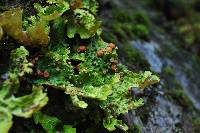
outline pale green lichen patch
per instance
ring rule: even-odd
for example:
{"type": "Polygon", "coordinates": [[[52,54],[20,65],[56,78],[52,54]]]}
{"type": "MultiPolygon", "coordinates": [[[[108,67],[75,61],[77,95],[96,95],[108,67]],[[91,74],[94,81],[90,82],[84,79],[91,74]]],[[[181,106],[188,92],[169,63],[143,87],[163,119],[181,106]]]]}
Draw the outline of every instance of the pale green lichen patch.
{"type": "Polygon", "coordinates": [[[0,121],[1,132],[3,133],[7,133],[9,129],[12,125],[12,115],[28,118],[32,116],[33,113],[38,111],[39,110],[44,106],[47,104],[48,98],[44,92],[43,94],[43,87],[41,86],[36,86],[34,85],[32,89],[32,93],[30,94],[19,97],[15,97],[14,94],[19,88],[20,86],[20,82],[19,78],[23,77],[26,74],[30,74],[32,71],[31,66],[33,65],[27,61],[26,56],[28,56],[29,52],[22,46],[21,47],[12,52],[11,56],[12,64],[10,69],[8,73],[8,79],[4,81],[2,85],[0,87],[0,109],[2,113],[0,113],[1,118],[0,121]]]}
{"type": "MultiPolygon", "coordinates": [[[[128,130],[128,126],[118,117],[130,110],[138,108],[144,104],[144,100],[141,98],[136,99],[132,97],[130,91],[131,87],[135,87],[142,90],[146,87],[159,82],[159,78],[148,71],[139,73],[132,72],[118,62],[117,46],[112,43],[106,43],[99,36],[101,32],[100,23],[95,16],[97,9],[97,5],[95,0],[85,0],[81,1],[77,0],[68,1],[58,0],[47,0],[46,6],[37,4],[34,5],[37,10],[36,14],[22,21],[21,17],[22,13],[22,9],[13,9],[14,12],[19,11],[19,15],[14,17],[10,13],[11,11],[1,14],[1,17],[8,16],[8,21],[4,18],[0,25],[5,33],[10,34],[11,37],[23,43],[21,36],[17,36],[13,31],[14,25],[19,27],[18,33],[26,33],[29,41],[40,49],[35,51],[32,47],[27,47],[27,49],[23,46],[14,50],[11,54],[11,66],[8,72],[8,79],[4,81],[0,89],[0,116],[0,125],[3,129],[4,133],[6,133],[12,125],[12,115],[26,118],[31,117],[35,112],[34,119],[36,124],[40,124],[45,130],[52,133],[58,131],[56,126],[62,123],[58,118],[41,113],[36,113],[46,105],[48,101],[47,94],[43,92],[43,87],[48,90],[51,89],[63,91],[65,97],[70,97],[71,106],[82,111],[89,110],[91,105],[105,113],[98,122],[103,122],[104,127],[110,131],[114,131],[116,127],[125,131],[128,130]],[[28,89],[20,84],[24,80],[30,84],[33,92],[19,97],[15,96],[15,92],[20,93],[21,89],[18,88],[28,89]],[[19,24],[15,25],[9,21],[11,16],[16,19],[19,24]],[[22,24],[26,30],[26,32],[23,31],[22,24]],[[29,56],[29,50],[32,55],[29,56]],[[53,39],[49,40],[50,36],[53,39]],[[25,78],[30,78],[29,80],[25,78]]],[[[63,132],[67,131],[76,132],[71,126],[63,126],[63,132]]],[[[75,128],[78,124],[75,120],[73,124],[75,128]]]]}
{"type": "Polygon", "coordinates": [[[69,22],[67,29],[67,34],[69,38],[73,38],[75,34],[79,34],[82,39],[86,39],[90,38],[90,37],[95,35],[96,31],[98,30],[100,26],[100,22],[96,20],[96,19],[93,15],[89,13],[90,12],[82,9],[75,9],[74,11],[74,15],[72,15],[76,17],[72,18],[68,18],[69,22]]]}
{"type": "MultiPolygon", "coordinates": [[[[98,57],[96,54],[98,50],[105,49],[108,47],[108,44],[95,37],[91,44],[88,45],[88,50],[84,52],[85,60],[80,60],[79,67],[75,73],[74,66],[69,62],[73,62],[74,55],[70,56],[70,52],[65,52],[66,56],[60,56],[52,57],[52,55],[57,55],[52,52],[46,56],[38,62],[38,69],[43,71],[46,70],[52,75],[48,78],[41,78],[35,81],[36,83],[48,85],[55,88],[60,89],[65,91],[65,93],[70,95],[72,100],[73,104],[81,108],[85,108],[89,105],[81,99],[83,98],[96,99],[100,101],[100,107],[107,113],[106,121],[110,121],[109,118],[116,119],[116,122],[118,116],[127,112],[132,109],[136,109],[144,104],[142,99],[133,99],[129,93],[129,89],[132,87],[137,87],[142,89],[146,87],[155,83],[159,82],[159,78],[148,71],[144,73],[137,74],[127,70],[126,68],[120,65],[115,67],[118,69],[115,73],[111,68],[112,64],[111,59],[114,58],[117,60],[116,56],[116,50],[113,49],[113,53],[105,52],[104,57],[98,57]],[[63,58],[67,57],[65,62],[62,63],[63,58]],[[56,68],[58,68],[62,71],[56,71],[56,68]]],[[[109,126],[109,123],[105,122],[104,124],[106,128],[109,126]]],[[[123,127],[124,124],[120,125],[117,121],[117,125],[123,127]]],[[[64,47],[60,46],[59,50],[64,49],[64,47]]],[[[112,130],[110,128],[107,129],[112,130]]],[[[56,53],[58,52],[54,51],[56,53]]]]}

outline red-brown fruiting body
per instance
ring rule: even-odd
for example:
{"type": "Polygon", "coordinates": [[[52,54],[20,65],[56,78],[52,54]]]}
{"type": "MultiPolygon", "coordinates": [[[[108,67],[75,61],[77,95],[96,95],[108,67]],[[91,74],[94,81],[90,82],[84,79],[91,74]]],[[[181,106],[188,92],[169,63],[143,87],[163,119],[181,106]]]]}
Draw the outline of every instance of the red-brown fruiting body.
{"type": "Polygon", "coordinates": [[[108,46],[113,49],[116,48],[116,45],[112,43],[111,42],[108,46]]]}
{"type": "Polygon", "coordinates": [[[96,55],[99,57],[103,57],[104,55],[104,50],[100,49],[102,50],[97,51],[96,55]]]}
{"type": "Polygon", "coordinates": [[[87,49],[87,47],[85,46],[80,46],[77,50],[77,52],[85,52],[87,49]]]}
{"type": "Polygon", "coordinates": [[[49,72],[45,71],[43,74],[44,77],[47,78],[50,76],[49,72]]]}
{"type": "Polygon", "coordinates": [[[31,62],[33,65],[37,62],[36,61],[35,59],[32,59],[31,62]]]}
{"type": "Polygon", "coordinates": [[[106,50],[110,53],[112,53],[112,48],[111,47],[107,47],[107,49],[106,50]]]}
{"type": "Polygon", "coordinates": [[[117,70],[117,66],[115,65],[111,65],[111,68],[113,72],[116,72],[117,70]]]}
{"type": "Polygon", "coordinates": [[[44,75],[42,71],[38,70],[37,71],[37,75],[39,76],[43,76],[44,75]]]}

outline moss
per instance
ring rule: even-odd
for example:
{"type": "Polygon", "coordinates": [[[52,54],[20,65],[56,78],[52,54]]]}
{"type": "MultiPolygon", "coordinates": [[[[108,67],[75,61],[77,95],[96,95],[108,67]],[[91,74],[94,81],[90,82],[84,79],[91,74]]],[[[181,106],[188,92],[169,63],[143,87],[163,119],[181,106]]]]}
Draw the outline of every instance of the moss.
{"type": "Polygon", "coordinates": [[[184,20],[184,19],[182,20],[181,21],[177,23],[178,31],[178,35],[179,33],[182,37],[183,35],[183,40],[185,44],[187,47],[193,45],[195,42],[197,38],[196,37],[196,33],[194,32],[199,31],[194,29],[197,28],[197,29],[199,28],[194,25],[196,24],[189,24],[191,23],[187,21],[189,20],[184,20]]]}
{"type": "Polygon", "coordinates": [[[174,48],[169,45],[165,45],[164,47],[165,51],[163,52],[164,56],[168,57],[169,58],[173,58],[174,55],[176,51],[174,50],[176,49],[172,49],[174,48]]]}
{"type": "Polygon", "coordinates": [[[130,39],[135,39],[139,38],[140,39],[147,40],[149,37],[150,33],[149,28],[150,30],[150,20],[148,16],[143,12],[135,9],[130,8],[129,11],[125,10],[122,10],[115,7],[112,8],[114,8],[111,13],[112,21],[111,19],[107,20],[105,20],[103,24],[106,28],[103,30],[108,31],[110,32],[108,34],[107,32],[105,36],[103,31],[103,37],[110,36],[116,36],[115,38],[121,42],[125,42],[130,39]],[[108,35],[109,34],[111,35],[108,35]]]}
{"type": "Polygon", "coordinates": [[[135,124],[130,128],[130,132],[137,133],[142,133],[142,127],[139,125],[135,124]]]}
{"type": "Polygon", "coordinates": [[[150,0],[145,4],[149,4],[148,5],[155,8],[156,9],[157,9],[162,12],[165,17],[169,20],[172,21],[172,20],[176,20],[185,16],[188,14],[189,14],[191,2],[183,0],[167,0],[163,1],[157,0],[150,0]]]}
{"type": "Polygon", "coordinates": [[[125,62],[124,63],[130,68],[134,70],[140,70],[138,69],[142,68],[146,70],[149,70],[150,69],[150,65],[149,64],[146,60],[144,56],[136,49],[132,47],[130,43],[124,44],[125,46],[124,45],[124,50],[126,51],[124,55],[125,59],[125,62]],[[131,47],[133,48],[130,48],[131,47]]]}
{"type": "Polygon", "coordinates": [[[149,26],[151,23],[149,16],[148,16],[144,13],[146,12],[140,11],[139,10],[135,12],[133,16],[134,21],[135,21],[140,24],[142,24],[146,26],[149,26]]]}
{"type": "Polygon", "coordinates": [[[107,42],[112,42],[116,44],[118,41],[118,39],[116,35],[115,34],[111,34],[111,31],[107,30],[104,30],[103,34],[100,36],[107,42]]]}
{"type": "Polygon", "coordinates": [[[195,107],[194,107],[193,103],[190,99],[186,94],[182,86],[179,81],[175,79],[173,72],[174,71],[170,68],[172,67],[167,67],[164,69],[164,73],[165,83],[164,82],[163,87],[165,91],[166,96],[168,99],[176,104],[180,105],[183,109],[185,112],[192,111],[190,112],[196,111],[195,107]]]}
{"type": "Polygon", "coordinates": [[[192,111],[195,110],[194,106],[192,102],[185,93],[182,87],[178,88],[173,88],[170,92],[170,94],[173,99],[173,101],[178,102],[178,104],[182,106],[184,110],[188,110],[192,111]]]}
{"type": "Polygon", "coordinates": [[[199,118],[195,118],[192,123],[194,128],[194,130],[196,133],[200,131],[200,116],[199,118]]]}
{"type": "Polygon", "coordinates": [[[166,67],[165,67],[163,71],[166,75],[171,76],[169,75],[173,75],[173,71],[172,67],[168,66],[166,67]]]}
{"type": "Polygon", "coordinates": [[[199,70],[200,68],[200,57],[199,56],[195,54],[195,55],[192,56],[192,65],[195,69],[199,70]]]}
{"type": "Polygon", "coordinates": [[[134,27],[133,28],[133,32],[137,37],[145,39],[145,40],[148,39],[149,35],[149,31],[148,27],[142,24],[139,24],[134,27]]]}

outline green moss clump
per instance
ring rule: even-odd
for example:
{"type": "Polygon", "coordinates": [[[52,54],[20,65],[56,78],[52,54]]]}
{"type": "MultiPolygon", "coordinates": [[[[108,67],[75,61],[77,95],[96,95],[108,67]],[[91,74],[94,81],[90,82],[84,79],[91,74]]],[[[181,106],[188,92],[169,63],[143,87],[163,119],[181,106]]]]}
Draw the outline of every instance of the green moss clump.
{"type": "Polygon", "coordinates": [[[146,39],[147,37],[148,39],[149,34],[149,30],[146,26],[142,24],[140,24],[136,25],[134,28],[133,26],[133,31],[137,37],[146,39]]]}
{"type": "Polygon", "coordinates": [[[168,66],[166,67],[165,67],[163,71],[165,74],[171,76],[169,75],[173,75],[173,71],[172,67],[168,66]]]}
{"type": "Polygon", "coordinates": [[[130,39],[134,39],[139,38],[144,40],[148,40],[150,33],[149,28],[150,30],[150,21],[148,17],[142,11],[138,11],[133,9],[128,9],[131,11],[125,11],[114,7],[113,11],[111,13],[112,20],[107,20],[110,22],[105,21],[106,28],[103,30],[108,31],[109,31],[109,33],[103,32],[102,37],[110,41],[110,37],[113,38],[118,38],[116,39],[123,43],[130,39]],[[132,11],[131,13],[129,12],[132,11]]]}
{"type": "Polygon", "coordinates": [[[193,55],[192,58],[192,65],[195,69],[199,70],[200,68],[200,57],[197,55],[193,55]]]}
{"type": "Polygon", "coordinates": [[[197,32],[199,28],[197,21],[194,22],[197,23],[195,25],[193,22],[192,26],[191,24],[186,21],[188,20],[182,20],[183,22],[180,21],[178,24],[178,32],[181,36],[185,36],[182,38],[185,40],[183,40],[187,47],[192,45],[196,42],[194,41],[197,41],[197,37],[196,30],[197,32]],[[185,21],[187,22],[184,22],[185,21]]]}
{"type": "Polygon", "coordinates": [[[195,132],[198,132],[200,129],[200,118],[197,118],[193,120],[193,124],[195,132]]]}
{"type": "Polygon", "coordinates": [[[130,129],[130,132],[138,133],[142,133],[142,127],[139,125],[134,124],[130,129]]]}
{"type": "MultiPolygon", "coordinates": [[[[186,95],[184,90],[178,81],[174,79],[169,79],[169,82],[172,84],[167,87],[169,88],[171,89],[170,90],[166,92],[168,98],[177,103],[182,107],[183,107],[183,110],[186,111],[194,111],[195,109],[195,108],[192,102],[188,96],[186,95]],[[174,88],[170,88],[172,86],[174,88]]],[[[173,76],[172,74],[171,76],[173,76]]]]}
{"type": "Polygon", "coordinates": [[[175,88],[176,89],[173,89],[172,93],[174,97],[175,99],[176,97],[176,99],[179,103],[181,105],[184,107],[188,108],[189,110],[193,110],[194,109],[192,101],[191,101],[185,93],[183,89],[179,89],[175,88]]]}
{"type": "Polygon", "coordinates": [[[128,67],[134,70],[140,70],[138,69],[143,68],[144,70],[148,70],[150,69],[150,65],[149,64],[144,57],[138,50],[134,48],[129,48],[132,47],[131,44],[127,43],[128,44],[124,44],[125,55],[124,56],[126,60],[126,62],[124,62],[128,67]]]}

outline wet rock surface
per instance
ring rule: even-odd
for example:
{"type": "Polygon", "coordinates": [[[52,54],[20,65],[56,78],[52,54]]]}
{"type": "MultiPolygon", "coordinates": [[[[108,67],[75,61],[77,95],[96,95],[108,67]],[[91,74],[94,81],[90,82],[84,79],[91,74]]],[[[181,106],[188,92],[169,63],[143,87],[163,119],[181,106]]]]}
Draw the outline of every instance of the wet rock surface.
{"type": "MultiPolygon", "coordinates": [[[[141,128],[141,132],[146,133],[172,133],[176,132],[179,133],[186,132],[184,133],[191,132],[189,133],[198,132],[193,129],[192,120],[200,116],[199,109],[200,111],[200,88],[199,80],[200,78],[198,64],[194,58],[193,53],[184,49],[180,47],[180,43],[175,36],[164,32],[160,32],[156,30],[157,26],[154,22],[151,25],[150,37],[148,41],[137,39],[129,41],[128,49],[137,49],[143,56],[150,65],[150,70],[156,72],[160,75],[161,81],[159,87],[154,87],[151,93],[151,97],[147,96],[147,101],[151,98],[150,102],[146,102],[145,106],[138,111],[130,111],[126,116],[126,120],[129,125],[137,125],[141,128]]],[[[146,15],[152,19],[157,22],[161,21],[166,19],[161,18],[157,21],[156,17],[156,13],[150,9],[143,7],[142,3],[136,0],[130,1],[113,1],[112,4],[123,11],[128,12],[128,10],[122,6],[129,3],[129,7],[136,8],[135,12],[141,11],[146,13],[146,15]]],[[[126,51],[122,54],[122,63],[130,60],[125,57],[126,51]]],[[[133,61],[131,65],[127,65],[128,67],[137,64],[133,61]]],[[[103,18],[108,19],[105,14],[103,12],[103,18]]],[[[123,49],[124,44],[120,44],[119,47],[123,49]]]]}
{"type": "Polygon", "coordinates": [[[163,97],[162,96],[158,96],[156,97],[155,106],[152,106],[152,110],[150,111],[150,115],[147,124],[142,128],[144,133],[145,132],[147,133],[149,132],[162,133],[160,132],[171,133],[181,129],[177,129],[176,125],[178,125],[181,121],[181,108],[172,103],[163,97]]]}
{"type": "Polygon", "coordinates": [[[147,60],[148,61],[150,65],[150,69],[153,71],[158,72],[156,73],[161,73],[162,71],[163,62],[162,62],[160,58],[156,53],[156,51],[158,51],[160,49],[159,44],[158,44],[155,42],[144,42],[137,40],[138,41],[133,41],[131,42],[132,46],[141,52],[147,60]]]}
{"type": "MultiPolygon", "coordinates": [[[[184,115],[185,111],[180,105],[173,102],[173,100],[176,101],[176,99],[170,100],[166,97],[166,91],[169,91],[173,88],[165,88],[166,84],[168,84],[167,80],[170,78],[177,82],[181,87],[183,89],[183,93],[188,97],[195,109],[199,110],[200,99],[199,98],[200,94],[199,83],[199,75],[192,73],[199,73],[199,70],[194,68],[192,65],[190,53],[181,49],[183,52],[174,52],[171,56],[173,57],[169,58],[161,53],[168,53],[165,51],[166,46],[162,46],[166,44],[168,48],[171,47],[174,51],[178,51],[178,49],[174,47],[174,45],[167,43],[163,43],[163,41],[157,41],[143,42],[138,40],[131,42],[132,46],[140,51],[144,56],[151,66],[150,69],[162,75],[167,75],[161,79],[161,88],[158,90],[161,91],[163,95],[155,95],[155,102],[151,105],[145,105],[150,107],[147,123],[141,125],[142,129],[142,132],[147,133],[159,133],[166,132],[164,133],[181,132],[194,132],[191,125],[185,124],[184,118],[186,120],[188,116],[184,115]],[[167,67],[170,67],[173,75],[169,75],[163,70],[167,67]],[[183,55],[184,52],[184,57],[183,55]]],[[[139,124],[138,122],[134,122],[139,124]]],[[[132,117],[133,116],[127,116],[132,117]]]]}
{"type": "MultiPolygon", "coordinates": [[[[195,73],[199,71],[192,67],[192,62],[189,62],[193,59],[187,59],[189,55],[190,54],[185,51],[184,56],[179,55],[175,54],[171,56],[173,56],[171,59],[164,56],[161,56],[165,49],[163,47],[162,52],[160,45],[164,45],[162,44],[159,44],[155,42],[148,42],[134,41],[130,43],[132,44],[132,46],[139,50],[142,53],[149,63],[151,67],[150,68],[151,70],[161,74],[163,73],[164,74],[162,70],[164,69],[163,64],[165,64],[165,68],[167,66],[171,66],[173,70],[175,80],[176,80],[180,83],[184,90],[186,95],[188,96],[193,103],[196,108],[199,109],[200,109],[200,101],[199,97],[200,93],[199,85],[199,81],[194,79],[199,79],[199,75],[191,74],[193,75],[188,75],[188,73],[195,73]]],[[[179,52],[179,54],[183,54],[181,53],[179,52]]],[[[167,45],[168,44],[163,44],[165,45],[167,45]]],[[[171,45],[167,46],[170,47],[170,46],[171,45]]],[[[174,49],[176,48],[171,48],[174,49]]]]}

